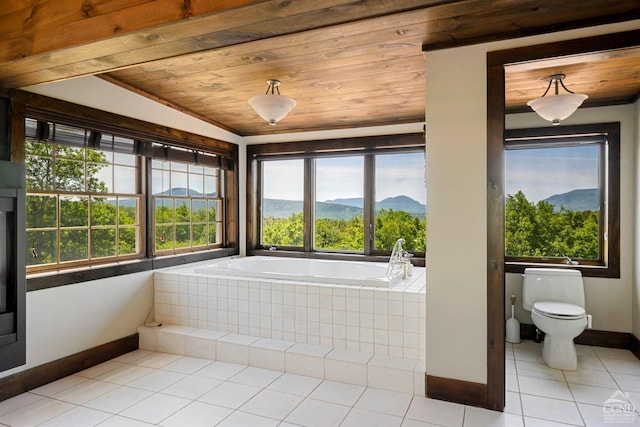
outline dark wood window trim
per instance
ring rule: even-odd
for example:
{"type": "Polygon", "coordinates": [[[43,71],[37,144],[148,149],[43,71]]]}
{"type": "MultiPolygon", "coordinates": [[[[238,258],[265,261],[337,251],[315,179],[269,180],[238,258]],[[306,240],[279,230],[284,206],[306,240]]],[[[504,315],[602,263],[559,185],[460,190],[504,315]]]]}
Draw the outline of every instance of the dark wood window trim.
{"type": "MultiPolygon", "coordinates": [[[[260,166],[257,158],[270,158],[274,159],[293,158],[304,158],[308,163],[313,158],[319,158],[327,156],[346,155],[382,154],[387,150],[391,152],[413,151],[417,149],[424,150],[425,144],[423,132],[410,134],[351,138],[343,139],[307,141],[302,142],[276,143],[248,145],[247,151],[247,254],[252,255],[265,255],[289,257],[296,257],[370,261],[387,261],[389,253],[381,251],[372,251],[359,254],[324,252],[312,251],[311,246],[312,225],[310,219],[305,217],[305,242],[303,248],[281,248],[277,251],[270,251],[259,246],[260,221],[259,212],[260,191],[259,186],[260,166]]],[[[311,168],[307,165],[305,169],[305,191],[309,192],[311,168]]],[[[310,198],[305,196],[304,214],[309,216],[312,209],[310,198]]],[[[424,254],[411,260],[415,265],[424,266],[424,254]]]]}
{"type": "Polygon", "coordinates": [[[38,112],[45,116],[53,121],[59,121],[71,125],[83,126],[89,129],[111,133],[118,135],[126,129],[126,136],[136,139],[169,144],[178,147],[218,154],[233,160],[238,147],[234,144],[184,131],[131,118],[40,95],[22,91],[15,91],[11,93],[12,104],[20,104],[27,107],[31,115],[38,112]]]}
{"type": "Polygon", "coordinates": [[[113,265],[97,266],[80,269],[76,271],[64,271],[44,273],[31,275],[27,277],[26,284],[27,292],[40,290],[118,276],[163,268],[235,255],[239,253],[238,248],[222,248],[218,249],[168,256],[162,256],[135,261],[118,263],[113,265]]]}
{"type": "MultiPolygon", "coordinates": [[[[570,265],[571,269],[579,269],[585,277],[620,278],[620,123],[602,123],[595,124],[553,127],[525,129],[505,130],[505,138],[525,138],[548,137],[567,135],[596,134],[606,134],[608,147],[607,184],[607,212],[601,212],[600,219],[601,223],[606,225],[607,243],[601,235],[601,248],[605,248],[599,261],[587,262],[581,261],[579,265],[570,265]]],[[[558,266],[565,266],[562,264],[547,262],[541,259],[505,256],[505,272],[516,273],[523,273],[526,267],[539,267],[543,264],[558,266]]],[[[600,206],[604,206],[604,192],[601,192],[600,206]]]]}
{"type": "Polygon", "coordinates": [[[499,51],[487,53],[487,248],[487,408],[503,411],[505,402],[505,339],[504,316],[505,299],[504,254],[504,154],[503,149],[505,125],[505,65],[547,58],[574,55],[597,51],[604,51],[637,46],[640,39],[640,30],[625,32],[499,51]]]}
{"type": "MultiPolygon", "coordinates": [[[[136,260],[84,267],[76,270],[58,270],[29,275],[26,282],[27,292],[94,280],[228,256],[239,254],[239,210],[238,147],[234,144],[138,120],[43,96],[21,91],[14,91],[11,95],[12,121],[11,136],[11,154],[14,161],[24,161],[24,121],[27,116],[35,118],[61,122],[62,123],[140,140],[165,144],[189,150],[197,150],[219,156],[220,173],[224,176],[224,192],[226,200],[223,204],[225,223],[222,247],[184,253],[152,255],[151,249],[149,221],[146,222],[146,252],[144,257],[136,260]]],[[[147,158],[152,157],[157,150],[149,144],[150,151],[145,152],[147,158]]],[[[149,202],[151,191],[144,191],[145,197],[149,202]]],[[[144,180],[150,184],[150,174],[144,180]]],[[[150,172],[149,166],[146,171],[150,172]]]]}

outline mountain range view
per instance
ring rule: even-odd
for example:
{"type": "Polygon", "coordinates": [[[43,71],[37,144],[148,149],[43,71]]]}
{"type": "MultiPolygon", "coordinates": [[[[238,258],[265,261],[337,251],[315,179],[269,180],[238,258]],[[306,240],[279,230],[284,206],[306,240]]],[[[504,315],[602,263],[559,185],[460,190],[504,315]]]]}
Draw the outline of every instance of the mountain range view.
{"type": "MultiPolygon", "coordinates": [[[[316,214],[317,218],[338,219],[344,220],[353,218],[355,215],[363,213],[363,198],[348,198],[344,199],[327,200],[316,204],[316,214]]],[[[263,217],[286,218],[297,212],[302,212],[303,208],[303,201],[275,199],[263,199],[263,217]]],[[[407,196],[402,196],[391,197],[376,203],[376,211],[383,209],[392,209],[395,211],[403,210],[415,216],[424,216],[426,212],[426,206],[407,196]]]]}
{"type": "MultiPolygon", "coordinates": [[[[599,210],[599,189],[578,189],[563,193],[554,195],[542,200],[554,205],[556,212],[563,206],[569,211],[599,210]]],[[[317,203],[316,211],[317,217],[321,218],[346,220],[363,213],[363,198],[344,198],[342,199],[335,199],[317,203]]],[[[427,206],[407,196],[401,194],[400,196],[390,197],[376,203],[375,211],[383,210],[404,211],[416,216],[425,216],[427,206]]],[[[303,201],[275,199],[263,199],[263,217],[288,218],[292,214],[303,210],[303,201]]],[[[172,195],[181,196],[187,195],[198,197],[203,195],[195,190],[188,190],[184,188],[174,188],[155,195],[166,196],[172,195]]],[[[135,206],[135,200],[121,200],[121,206],[135,206]]],[[[206,194],[205,197],[215,197],[215,194],[206,194]]]]}
{"type": "MultiPolygon", "coordinates": [[[[543,200],[553,205],[557,212],[563,205],[568,211],[599,210],[599,198],[598,189],[579,189],[551,196],[543,200]]],[[[345,220],[363,212],[363,198],[346,198],[318,202],[316,206],[316,214],[318,218],[337,219],[345,220]]],[[[400,196],[390,197],[376,203],[375,211],[383,210],[382,209],[407,212],[415,216],[425,216],[427,206],[407,196],[401,194],[400,196]]],[[[263,217],[286,218],[297,212],[303,212],[303,201],[272,199],[263,199],[263,217]]]]}

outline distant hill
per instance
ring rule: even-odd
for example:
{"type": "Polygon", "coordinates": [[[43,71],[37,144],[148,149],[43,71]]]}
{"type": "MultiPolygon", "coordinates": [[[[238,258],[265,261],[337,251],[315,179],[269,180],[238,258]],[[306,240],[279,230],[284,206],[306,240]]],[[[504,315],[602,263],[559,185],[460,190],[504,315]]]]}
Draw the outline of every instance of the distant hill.
{"type": "MultiPolygon", "coordinates": [[[[303,201],[296,201],[276,199],[264,199],[262,208],[264,217],[286,218],[297,212],[302,212],[303,208],[303,201]]],[[[363,210],[357,207],[335,203],[319,202],[317,206],[317,214],[319,218],[342,219],[349,219],[358,214],[362,214],[363,210]]]]}
{"type": "MultiPolygon", "coordinates": [[[[376,203],[376,211],[383,209],[398,211],[402,210],[410,213],[423,215],[426,211],[426,206],[409,197],[401,194],[400,196],[390,197],[376,203]]],[[[347,198],[343,199],[326,200],[326,203],[339,204],[357,207],[362,207],[364,202],[362,198],[347,198]]]]}
{"type": "Polygon", "coordinates": [[[599,210],[599,193],[598,189],[579,189],[564,193],[554,195],[542,200],[553,205],[554,205],[554,210],[559,210],[563,205],[565,209],[573,211],[579,211],[590,210],[595,211],[599,210]]]}
{"type": "MultiPolygon", "coordinates": [[[[194,197],[202,197],[203,193],[199,192],[196,190],[190,190],[186,188],[180,187],[174,187],[174,188],[166,190],[160,193],[156,193],[153,195],[164,196],[172,195],[175,196],[186,196],[188,195],[194,197]]],[[[217,195],[214,193],[205,194],[205,197],[214,197],[217,195]]]]}
{"type": "Polygon", "coordinates": [[[376,210],[387,209],[387,210],[391,209],[395,211],[403,210],[410,213],[419,214],[425,214],[426,210],[426,206],[407,196],[402,195],[388,198],[376,203],[376,210]]]}
{"type": "MultiPolygon", "coordinates": [[[[336,199],[317,203],[317,215],[320,218],[337,219],[349,219],[358,214],[362,214],[363,198],[347,198],[345,199],[336,199]]],[[[263,216],[268,217],[285,218],[296,212],[301,212],[303,208],[303,201],[297,201],[274,199],[265,199],[263,203],[263,216]]],[[[407,196],[397,196],[382,200],[376,204],[376,210],[384,209],[398,211],[403,210],[417,216],[426,214],[426,206],[407,196]]]]}
{"type": "Polygon", "coordinates": [[[343,205],[362,208],[364,203],[364,199],[360,197],[358,198],[344,198],[340,199],[326,200],[324,203],[338,204],[343,205]]]}
{"type": "MultiPolygon", "coordinates": [[[[190,190],[190,192],[187,188],[179,187],[174,187],[176,188],[169,189],[159,193],[154,194],[154,196],[186,196],[188,192],[190,196],[195,197],[201,197],[203,194],[195,190],[190,190]]],[[[125,199],[120,201],[120,206],[131,207],[135,207],[137,202],[133,199],[125,199]]],[[[107,199],[106,202],[111,204],[115,204],[115,199],[107,199]]],[[[216,193],[205,194],[206,197],[216,197],[216,193]]]]}
{"type": "Polygon", "coordinates": [[[363,208],[337,203],[319,202],[316,205],[316,214],[317,218],[328,219],[336,219],[347,220],[352,218],[356,215],[363,213],[363,208]]]}
{"type": "Polygon", "coordinates": [[[277,199],[264,199],[262,207],[264,217],[285,218],[296,212],[301,212],[303,209],[303,201],[297,201],[277,199]]]}

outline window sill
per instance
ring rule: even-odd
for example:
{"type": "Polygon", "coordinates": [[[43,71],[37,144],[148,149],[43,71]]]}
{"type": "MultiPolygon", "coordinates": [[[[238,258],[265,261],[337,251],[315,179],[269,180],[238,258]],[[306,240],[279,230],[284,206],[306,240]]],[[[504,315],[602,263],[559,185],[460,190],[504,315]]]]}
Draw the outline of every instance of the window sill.
{"type": "Polygon", "coordinates": [[[212,250],[174,255],[161,256],[117,263],[99,265],[86,267],[81,269],[59,270],[35,273],[27,275],[27,292],[40,290],[123,275],[169,267],[194,262],[225,257],[238,254],[237,248],[222,248],[212,250]]]}
{"type": "Polygon", "coordinates": [[[504,269],[506,273],[524,273],[525,268],[565,268],[576,269],[581,271],[583,277],[617,278],[620,278],[620,269],[614,266],[602,266],[578,264],[579,265],[572,265],[552,263],[513,262],[506,261],[504,269]]]}
{"type": "MultiPolygon", "coordinates": [[[[356,261],[367,262],[389,262],[389,256],[380,256],[357,254],[334,253],[322,252],[309,252],[289,250],[270,250],[256,249],[254,250],[249,250],[246,254],[252,256],[256,255],[280,257],[300,258],[319,259],[356,261]]],[[[412,264],[418,267],[425,267],[425,258],[413,257],[411,260],[412,264]]]]}

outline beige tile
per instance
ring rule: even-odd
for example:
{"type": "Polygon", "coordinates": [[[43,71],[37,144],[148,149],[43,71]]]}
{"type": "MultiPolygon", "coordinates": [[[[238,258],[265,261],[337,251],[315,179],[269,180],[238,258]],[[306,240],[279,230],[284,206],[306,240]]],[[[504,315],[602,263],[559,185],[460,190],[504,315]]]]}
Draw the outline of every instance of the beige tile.
{"type": "Polygon", "coordinates": [[[293,374],[289,373],[285,373],[268,386],[267,388],[275,391],[279,391],[305,397],[309,395],[322,381],[321,379],[293,374]]]}
{"type": "Polygon", "coordinates": [[[281,371],[258,368],[249,366],[229,379],[229,381],[253,386],[262,388],[266,387],[283,374],[281,371]]]}
{"type": "Polygon", "coordinates": [[[57,416],[44,423],[38,425],[42,427],[58,427],[81,426],[94,426],[111,417],[111,414],[93,409],[78,406],[57,416]]]}
{"type": "Polygon", "coordinates": [[[606,368],[609,372],[614,373],[624,374],[638,376],[640,377],[640,360],[636,359],[632,360],[618,359],[611,359],[601,358],[602,363],[604,364],[606,368]]]}
{"type": "Polygon", "coordinates": [[[524,427],[523,417],[520,415],[510,414],[512,413],[494,411],[481,408],[471,407],[467,407],[465,411],[464,423],[464,427],[524,427]]]}
{"type": "Polygon", "coordinates": [[[573,400],[571,392],[566,382],[564,381],[549,380],[545,379],[521,376],[518,380],[519,381],[520,393],[541,396],[556,399],[569,400],[573,400]]]}
{"type": "Polygon", "coordinates": [[[291,373],[319,378],[324,378],[325,374],[324,367],[324,356],[329,353],[330,348],[326,347],[301,344],[296,344],[286,351],[285,358],[285,371],[291,373]]]}
{"type": "Polygon", "coordinates": [[[233,409],[237,409],[245,403],[261,390],[260,388],[237,383],[228,382],[224,382],[198,399],[198,401],[214,405],[217,405],[233,409]]]}
{"type": "Polygon", "coordinates": [[[231,409],[199,402],[193,402],[179,410],[161,422],[163,427],[182,427],[186,426],[193,427],[205,427],[215,425],[227,417],[233,412],[231,409]]]}
{"type": "Polygon", "coordinates": [[[408,408],[414,396],[408,394],[370,388],[367,388],[357,402],[354,407],[401,417],[405,415],[408,408]]]}
{"type": "Polygon", "coordinates": [[[576,402],[594,405],[599,405],[602,407],[605,403],[617,390],[609,388],[597,387],[579,384],[569,384],[573,395],[576,402]]]}
{"type": "Polygon", "coordinates": [[[34,426],[45,422],[65,412],[72,410],[75,406],[72,404],[48,398],[41,398],[30,404],[0,417],[0,424],[4,424],[8,426],[34,426]]]}
{"type": "Polygon", "coordinates": [[[66,402],[78,405],[83,404],[102,395],[119,388],[118,384],[90,379],[81,383],[74,387],[62,391],[54,395],[53,398],[66,402]]]}
{"type": "Polygon", "coordinates": [[[577,371],[563,371],[564,375],[567,382],[571,384],[580,384],[600,387],[617,388],[617,385],[611,375],[605,371],[592,370],[579,368],[577,371]]]}
{"type": "Polygon", "coordinates": [[[246,412],[279,420],[283,420],[290,412],[302,402],[303,397],[271,390],[262,390],[240,408],[241,411],[246,412]]]}
{"type": "Polygon", "coordinates": [[[113,414],[116,414],[151,396],[153,393],[149,391],[123,386],[122,386],[98,397],[85,403],[84,406],[113,414]]]}
{"type": "Polygon", "coordinates": [[[32,404],[44,398],[40,395],[38,395],[31,393],[24,393],[0,402],[0,417],[15,411],[32,404]]]}
{"type": "Polygon", "coordinates": [[[557,422],[576,425],[582,425],[582,419],[575,403],[567,401],[523,394],[521,397],[523,413],[526,416],[557,422]]]}
{"type": "Polygon", "coordinates": [[[342,427],[360,427],[364,426],[371,427],[399,427],[403,421],[402,417],[390,415],[372,411],[355,408],[354,407],[340,425],[342,427]]]}
{"type": "Polygon", "coordinates": [[[249,351],[250,345],[258,340],[258,338],[248,336],[233,334],[228,334],[217,340],[216,345],[216,359],[222,361],[232,363],[248,365],[249,363],[249,351]]]}
{"type": "Polygon", "coordinates": [[[157,424],[163,420],[181,409],[192,402],[186,399],[160,394],[155,394],[130,407],[119,414],[123,416],[148,423],[157,424]]]}
{"type": "Polygon", "coordinates": [[[350,411],[350,407],[312,399],[306,399],[288,415],[285,420],[294,424],[310,427],[337,427],[350,411]]]}
{"type": "Polygon", "coordinates": [[[162,390],[162,393],[192,400],[197,399],[222,383],[221,380],[193,375],[190,375],[162,390]]]}
{"type": "Polygon", "coordinates": [[[421,397],[414,397],[405,417],[406,418],[444,426],[462,426],[465,408],[464,405],[421,397]]]}
{"type": "Polygon", "coordinates": [[[355,352],[339,349],[333,349],[325,358],[325,378],[330,380],[339,381],[351,384],[363,385],[367,385],[367,363],[373,355],[372,353],[365,353],[355,352]]]}
{"type": "Polygon", "coordinates": [[[364,391],[365,387],[333,381],[325,380],[309,395],[310,398],[343,405],[352,406],[360,397],[364,391]]]}
{"type": "Polygon", "coordinates": [[[626,374],[612,373],[612,376],[618,385],[620,389],[624,391],[635,392],[640,392],[640,376],[630,375],[626,374]]]}
{"type": "Polygon", "coordinates": [[[541,362],[533,362],[520,360],[516,360],[516,370],[518,376],[525,376],[553,380],[564,381],[563,371],[551,368],[541,362]]]}

